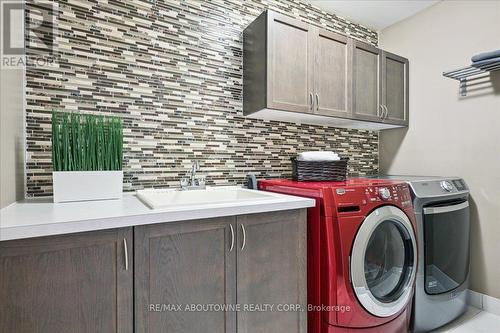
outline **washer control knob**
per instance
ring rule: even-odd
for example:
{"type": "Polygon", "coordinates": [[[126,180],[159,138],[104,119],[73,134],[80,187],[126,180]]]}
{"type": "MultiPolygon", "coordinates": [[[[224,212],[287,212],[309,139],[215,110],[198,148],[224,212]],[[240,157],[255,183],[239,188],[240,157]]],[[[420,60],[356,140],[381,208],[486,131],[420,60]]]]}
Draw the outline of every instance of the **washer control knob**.
{"type": "Polygon", "coordinates": [[[453,188],[452,184],[448,181],[442,181],[440,184],[441,188],[446,191],[449,192],[450,192],[454,189],[453,188]]]}
{"type": "Polygon", "coordinates": [[[390,199],[390,190],[384,187],[379,189],[379,195],[382,200],[386,200],[390,199]]]}

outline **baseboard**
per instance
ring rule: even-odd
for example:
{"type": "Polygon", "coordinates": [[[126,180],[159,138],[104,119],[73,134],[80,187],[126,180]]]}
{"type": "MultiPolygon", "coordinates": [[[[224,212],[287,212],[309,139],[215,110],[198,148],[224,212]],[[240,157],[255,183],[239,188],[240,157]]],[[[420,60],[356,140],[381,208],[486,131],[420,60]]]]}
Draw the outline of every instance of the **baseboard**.
{"type": "Polygon", "coordinates": [[[487,312],[500,316],[500,299],[496,298],[477,292],[468,289],[467,300],[468,305],[475,307],[487,312]]]}
{"type": "Polygon", "coordinates": [[[471,290],[467,290],[467,304],[470,306],[472,306],[482,310],[483,308],[483,294],[471,290]]]}

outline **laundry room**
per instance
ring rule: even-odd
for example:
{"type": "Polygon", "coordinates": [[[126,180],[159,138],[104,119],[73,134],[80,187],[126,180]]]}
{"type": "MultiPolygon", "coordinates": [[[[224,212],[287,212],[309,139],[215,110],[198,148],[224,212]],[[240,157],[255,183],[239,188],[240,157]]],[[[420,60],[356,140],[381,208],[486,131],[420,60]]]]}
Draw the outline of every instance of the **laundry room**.
{"type": "Polygon", "coordinates": [[[421,333],[496,333],[500,331],[500,8],[500,0],[129,0],[0,0],[0,333],[421,333]]]}

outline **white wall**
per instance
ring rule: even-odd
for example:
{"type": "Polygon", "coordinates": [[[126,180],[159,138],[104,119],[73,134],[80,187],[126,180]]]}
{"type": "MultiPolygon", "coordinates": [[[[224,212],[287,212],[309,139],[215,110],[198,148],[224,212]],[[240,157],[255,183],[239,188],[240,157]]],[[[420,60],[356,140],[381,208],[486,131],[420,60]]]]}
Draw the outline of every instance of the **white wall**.
{"type": "MultiPolygon", "coordinates": [[[[24,110],[23,106],[24,102],[24,76],[23,69],[6,69],[0,60],[0,209],[24,197],[24,142],[23,138],[24,128],[24,110]]],[[[21,18],[20,22],[12,22],[12,28],[17,29],[12,32],[11,36],[16,36],[22,40],[24,33],[24,25],[21,18]]],[[[3,24],[0,24],[0,37],[3,33],[3,24]]]]}
{"type": "Polygon", "coordinates": [[[24,175],[23,156],[24,152],[23,139],[23,109],[22,105],[23,101],[23,75],[22,70],[2,70],[0,72],[0,175],[0,209],[24,197],[24,175]]]}
{"type": "Polygon", "coordinates": [[[443,1],[423,11],[380,32],[379,41],[380,47],[402,55],[410,59],[410,126],[408,130],[394,130],[383,132],[380,137],[380,167],[382,172],[397,174],[438,175],[454,175],[463,177],[471,188],[472,206],[471,267],[471,289],[500,299],[500,71],[496,73],[475,91],[464,97],[458,96],[458,81],[442,77],[442,71],[452,70],[469,64],[471,55],[500,48],[500,1],[443,1]]]}

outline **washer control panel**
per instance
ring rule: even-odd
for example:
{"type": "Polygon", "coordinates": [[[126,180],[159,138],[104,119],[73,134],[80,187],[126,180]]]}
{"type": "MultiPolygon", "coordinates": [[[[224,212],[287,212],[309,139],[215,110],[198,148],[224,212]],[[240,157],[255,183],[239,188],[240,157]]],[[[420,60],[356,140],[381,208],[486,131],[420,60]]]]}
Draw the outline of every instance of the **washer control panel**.
{"type": "Polygon", "coordinates": [[[386,187],[382,187],[378,190],[380,198],[383,200],[389,200],[391,198],[391,194],[389,189],[386,187]]]}
{"type": "Polygon", "coordinates": [[[370,186],[366,187],[365,192],[366,197],[368,202],[374,203],[378,202],[379,203],[385,202],[390,203],[400,203],[403,207],[407,207],[412,205],[411,197],[410,192],[408,186],[404,183],[399,184],[375,186],[370,186]]]}

